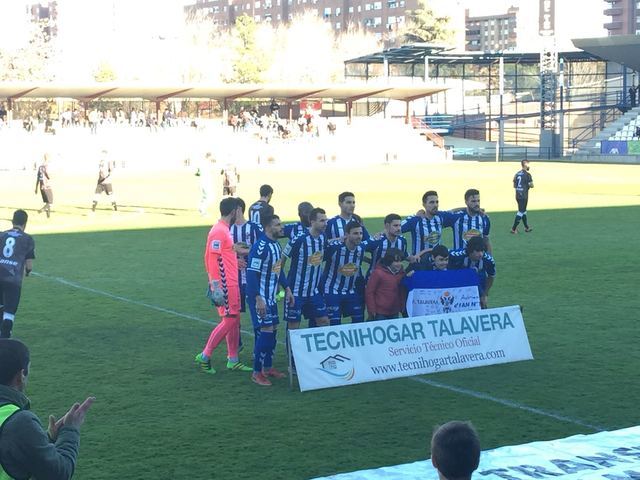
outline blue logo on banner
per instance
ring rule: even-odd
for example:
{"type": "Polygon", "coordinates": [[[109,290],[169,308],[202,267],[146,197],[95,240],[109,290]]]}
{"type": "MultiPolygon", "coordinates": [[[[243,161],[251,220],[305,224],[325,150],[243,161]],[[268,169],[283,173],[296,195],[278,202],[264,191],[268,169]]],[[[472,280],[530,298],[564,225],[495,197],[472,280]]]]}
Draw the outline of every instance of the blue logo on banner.
{"type": "Polygon", "coordinates": [[[321,367],[317,369],[331,376],[348,381],[354,377],[355,371],[352,360],[345,356],[338,354],[337,355],[333,355],[326,358],[320,362],[321,367]]]}

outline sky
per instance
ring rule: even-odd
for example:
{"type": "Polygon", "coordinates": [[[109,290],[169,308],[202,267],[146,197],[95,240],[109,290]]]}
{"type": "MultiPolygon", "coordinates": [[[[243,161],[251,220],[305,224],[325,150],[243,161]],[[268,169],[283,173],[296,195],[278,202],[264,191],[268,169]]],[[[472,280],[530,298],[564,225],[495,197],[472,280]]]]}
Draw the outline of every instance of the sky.
{"type": "MultiPolygon", "coordinates": [[[[73,79],[75,67],[79,62],[107,63],[119,71],[139,71],[152,76],[160,64],[170,71],[172,62],[178,62],[184,55],[184,44],[180,44],[180,35],[184,25],[183,6],[194,2],[189,0],[57,0],[59,7],[59,33],[58,44],[61,52],[58,79],[73,79]]],[[[518,29],[519,51],[538,51],[538,0],[428,0],[434,9],[451,17],[453,26],[457,28],[457,47],[464,49],[464,12],[467,7],[472,16],[505,13],[511,5],[519,7],[518,29]]],[[[602,25],[607,21],[603,13],[605,0],[556,0],[556,35],[558,47],[562,50],[573,49],[571,38],[597,37],[607,35],[602,25]]],[[[28,18],[25,5],[36,3],[35,0],[0,0],[0,18],[4,19],[0,34],[0,47],[7,48],[24,43],[27,33],[28,18]]]]}

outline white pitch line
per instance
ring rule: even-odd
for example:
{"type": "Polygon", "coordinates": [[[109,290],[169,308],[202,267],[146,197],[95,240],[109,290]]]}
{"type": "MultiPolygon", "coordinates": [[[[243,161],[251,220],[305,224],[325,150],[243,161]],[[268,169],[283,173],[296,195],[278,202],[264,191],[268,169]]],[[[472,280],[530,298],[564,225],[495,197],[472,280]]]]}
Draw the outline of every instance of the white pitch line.
{"type": "MultiPolygon", "coordinates": [[[[609,429],[602,426],[590,424],[577,419],[550,412],[537,408],[528,406],[517,402],[496,397],[480,392],[425,379],[421,377],[408,377],[409,380],[417,382],[437,388],[439,388],[479,399],[496,403],[512,408],[521,410],[555,419],[563,422],[570,423],[596,431],[605,431],[609,429]]],[[[175,316],[196,321],[214,326],[220,323],[189,314],[185,313],[125,297],[89,287],[67,280],[61,277],[52,276],[32,271],[32,275],[67,286],[130,304],[151,309],[156,311],[175,316]]],[[[244,334],[254,334],[251,332],[241,330],[244,334]]],[[[281,346],[286,344],[282,341],[277,341],[281,346]]]]}
{"type": "Polygon", "coordinates": [[[483,400],[491,401],[502,405],[555,419],[560,421],[577,425],[599,432],[608,430],[608,428],[602,426],[590,424],[574,418],[565,416],[552,412],[547,411],[537,408],[528,406],[514,401],[503,399],[479,392],[461,387],[454,386],[431,380],[420,377],[410,377],[409,379],[420,383],[439,388],[466,395],[483,400]]]}
{"type": "MultiPolygon", "coordinates": [[[[67,286],[116,300],[126,303],[151,309],[160,312],[175,316],[192,320],[207,324],[215,327],[219,322],[209,320],[190,314],[185,313],[132,299],[82,285],[65,279],[60,277],[51,276],[33,271],[31,274],[32,275],[67,286]]],[[[241,330],[242,333],[249,334],[254,334],[251,332],[241,330]]]]}

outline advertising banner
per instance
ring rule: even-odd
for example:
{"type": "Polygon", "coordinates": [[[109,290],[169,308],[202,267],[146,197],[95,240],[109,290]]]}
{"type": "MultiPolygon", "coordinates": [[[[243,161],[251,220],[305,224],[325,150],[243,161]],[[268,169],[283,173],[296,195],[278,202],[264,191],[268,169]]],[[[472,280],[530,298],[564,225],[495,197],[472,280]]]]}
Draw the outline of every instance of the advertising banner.
{"type": "Polygon", "coordinates": [[[610,155],[624,155],[628,154],[628,145],[627,141],[606,140],[601,142],[601,154],[610,155]]]}
{"type": "Polygon", "coordinates": [[[405,285],[409,291],[406,304],[407,312],[410,317],[456,312],[480,309],[478,286],[479,282],[478,274],[473,269],[463,269],[459,270],[435,271],[417,271],[409,277],[405,278],[405,285]]]}
{"type": "Polygon", "coordinates": [[[349,385],[382,380],[533,359],[519,305],[499,308],[342,325],[309,329],[289,330],[290,341],[296,365],[298,379],[301,391],[349,385]]]}
{"type": "MultiPolygon", "coordinates": [[[[548,479],[569,480],[632,480],[640,478],[640,427],[636,426],[620,430],[589,435],[578,435],[558,440],[534,442],[522,445],[504,447],[482,452],[479,467],[472,477],[487,480],[509,479],[514,480],[548,479]]],[[[385,467],[318,478],[315,480],[385,480],[392,479],[415,480],[438,480],[438,474],[429,459],[408,464],[385,467]]]]}

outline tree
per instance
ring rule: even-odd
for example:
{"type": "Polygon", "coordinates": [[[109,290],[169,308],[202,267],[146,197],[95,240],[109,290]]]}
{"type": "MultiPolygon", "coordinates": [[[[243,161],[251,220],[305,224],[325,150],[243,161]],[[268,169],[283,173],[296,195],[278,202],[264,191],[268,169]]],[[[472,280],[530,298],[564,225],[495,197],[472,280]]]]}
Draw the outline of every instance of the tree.
{"type": "Polygon", "coordinates": [[[437,16],[426,0],[418,0],[418,9],[407,13],[407,21],[403,30],[401,37],[404,42],[411,43],[421,42],[430,43],[450,43],[453,38],[453,30],[450,24],[450,17],[446,16],[437,16]]]}
{"type": "Polygon", "coordinates": [[[27,43],[13,50],[5,50],[0,48],[0,81],[50,81],[54,79],[53,66],[54,55],[55,53],[53,43],[39,25],[30,24],[27,43]]]}
{"type": "Polygon", "coordinates": [[[257,30],[257,26],[255,20],[247,15],[241,15],[236,20],[235,28],[233,29],[232,34],[234,45],[234,51],[231,77],[224,79],[229,82],[246,83],[259,83],[262,79],[262,75],[266,68],[267,64],[265,57],[265,52],[260,49],[256,40],[257,30]]]}
{"type": "Polygon", "coordinates": [[[108,62],[102,61],[98,66],[93,73],[94,78],[96,82],[111,82],[116,80],[117,76],[114,70],[108,62]]]}

